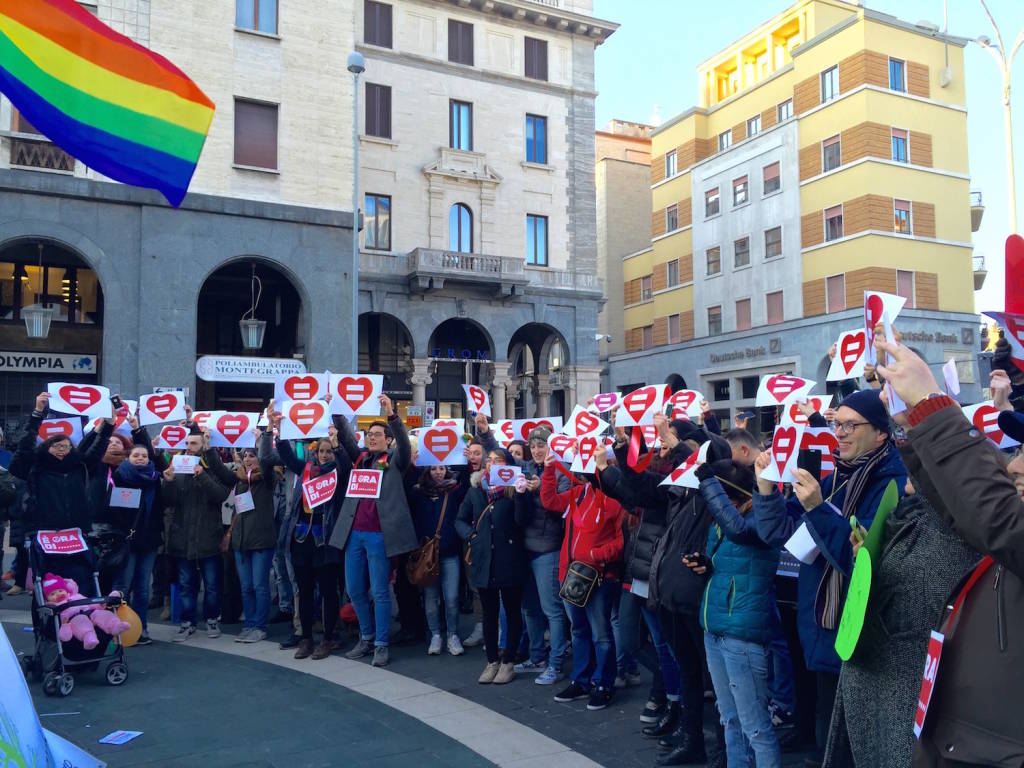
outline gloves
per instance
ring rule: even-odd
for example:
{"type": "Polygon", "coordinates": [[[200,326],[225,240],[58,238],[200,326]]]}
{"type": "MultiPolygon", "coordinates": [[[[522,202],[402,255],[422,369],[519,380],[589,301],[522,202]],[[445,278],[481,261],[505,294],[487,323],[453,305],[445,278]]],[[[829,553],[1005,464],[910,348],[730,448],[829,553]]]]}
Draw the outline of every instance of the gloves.
{"type": "Polygon", "coordinates": [[[701,463],[695,471],[696,478],[702,482],[703,482],[715,476],[715,474],[708,463],[701,463]]]}

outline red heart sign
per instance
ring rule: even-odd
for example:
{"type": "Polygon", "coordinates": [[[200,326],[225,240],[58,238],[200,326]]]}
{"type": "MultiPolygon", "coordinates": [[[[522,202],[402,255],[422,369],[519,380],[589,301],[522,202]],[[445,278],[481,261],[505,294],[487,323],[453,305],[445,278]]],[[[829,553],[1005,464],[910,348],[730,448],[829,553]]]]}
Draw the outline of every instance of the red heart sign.
{"type": "Polygon", "coordinates": [[[577,435],[583,435],[594,431],[600,426],[601,422],[596,416],[586,411],[580,411],[575,420],[574,425],[577,435]]]}
{"type": "MultiPolygon", "coordinates": [[[[1005,243],[1005,275],[1021,274],[1024,270],[1024,238],[1017,234],[1010,234],[1005,243]]],[[[1006,280],[1005,285],[1005,312],[1019,314],[1024,313],[1024,288],[1014,280],[1006,280]]]]}
{"type": "Polygon", "coordinates": [[[497,468],[496,473],[501,480],[506,483],[510,482],[515,477],[516,471],[510,467],[505,466],[497,468]]]}
{"type": "MultiPolygon", "coordinates": [[[[801,412],[799,403],[793,402],[789,408],[789,415],[790,419],[794,424],[806,426],[808,423],[808,417],[801,412]]],[[[822,404],[821,398],[808,398],[808,403],[813,406],[816,412],[820,412],[822,404]]]]}
{"type": "Polygon", "coordinates": [[[184,427],[176,425],[169,425],[160,430],[160,435],[164,442],[171,446],[178,445],[181,441],[185,440],[188,434],[188,429],[184,427]]]}
{"type": "Polygon", "coordinates": [[[500,431],[505,438],[510,441],[515,439],[512,423],[511,421],[504,421],[501,425],[500,431]]]}
{"type": "Polygon", "coordinates": [[[450,428],[444,428],[442,429],[431,429],[422,434],[421,441],[421,445],[439,461],[443,461],[449,456],[456,446],[459,440],[458,436],[454,430],[450,428]]]}
{"type": "Polygon", "coordinates": [[[838,441],[835,435],[829,430],[824,429],[819,433],[815,434],[812,430],[808,430],[803,433],[800,446],[800,450],[818,450],[822,455],[821,462],[822,476],[835,471],[835,463],[834,454],[838,449],[838,441]]]}
{"type": "Polygon", "coordinates": [[[360,377],[344,376],[339,379],[336,387],[338,396],[345,402],[352,411],[358,410],[363,404],[367,402],[373,393],[373,381],[366,377],[360,377]]]}
{"type": "Polygon", "coordinates": [[[695,469],[697,465],[702,464],[699,451],[693,451],[687,458],[684,463],[669,473],[669,476],[672,483],[676,483],[687,472],[695,469]]]}
{"type": "Polygon", "coordinates": [[[167,393],[152,397],[146,399],[146,408],[160,419],[166,418],[174,409],[178,402],[177,396],[171,393],[167,393]]]}
{"type": "Polygon", "coordinates": [[[211,412],[193,412],[193,421],[196,426],[200,429],[204,428],[208,419],[209,419],[211,412]]]}
{"type": "Polygon", "coordinates": [[[520,431],[520,438],[527,441],[530,433],[535,429],[543,427],[547,429],[551,432],[554,432],[554,426],[550,421],[544,420],[538,421],[525,421],[522,425],[520,431]]]}
{"type": "Polygon", "coordinates": [[[66,401],[69,405],[80,413],[83,413],[98,402],[101,398],[101,394],[97,389],[87,386],[66,385],[59,388],[58,392],[61,398],[66,401]]]}
{"type": "Polygon", "coordinates": [[[844,337],[838,351],[841,363],[846,373],[849,374],[866,349],[866,337],[863,331],[858,332],[844,337]]]}
{"type": "Polygon", "coordinates": [[[592,404],[597,408],[598,412],[606,412],[619,403],[619,395],[616,393],[602,393],[595,396],[592,404]]]}
{"type": "Polygon", "coordinates": [[[284,390],[292,400],[306,400],[313,399],[317,394],[319,387],[318,381],[315,376],[308,375],[306,376],[293,376],[286,379],[283,386],[284,390]]]}
{"type": "Polygon", "coordinates": [[[248,420],[245,416],[230,414],[225,414],[218,419],[216,423],[217,431],[230,443],[235,443],[242,437],[248,425],[248,420]]]}
{"type": "Polygon", "coordinates": [[[1005,435],[998,425],[998,417],[999,411],[991,405],[985,404],[976,409],[972,419],[974,426],[984,432],[987,437],[999,445],[1003,442],[1005,435]]]}
{"type": "Polygon", "coordinates": [[[648,449],[651,449],[654,445],[658,438],[657,427],[653,425],[644,425],[639,428],[643,436],[646,445],[648,449]]]}
{"type": "Polygon", "coordinates": [[[458,425],[457,421],[452,419],[442,419],[440,420],[436,420],[433,422],[433,426],[440,427],[457,427],[458,425]]]}
{"type": "Polygon", "coordinates": [[[576,439],[564,434],[557,434],[550,437],[549,446],[552,451],[560,457],[564,458],[566,451],[575,447],[577,443],[576,439]]]}
{"type": "Polygon", "coordinates": [[[796,427],[779,427],[776,430],[773,440],[772,451],[772,455],[777,465],[780,476],[781,476],[791,456],[798,448],[796,427]]]}
{"type": "Polygon", "coordinates": [[[648,386],[636,390],[626,395],[623,399],[622,404],[633,419],[634,422],[639,420],[655,402],[658,396],[658,388],[654,386],[648,386]]]}
{"type": "Polygon", "coordinates": [[[478,411],[483,407],[487,400],[487,394],[479,387],[470,385],[468,389],[470,397],[475,406],[478,411]]]}
{"type": "Polygon", "coordinates": [[[881,322],[884,309],[884,303],[880,296],[873,294],[868,296],[864,307],[866,331],[867,338],[866,339],[867,344],[873,346],[874,342],[874,330],[877,324],[881,322]]]}
{"type": "Polygon", "coordinates": [[[790,375],[774,375],[769,378],[766,383],[766,387],[769,393],[781,404],[785,399],[804,385],[804,380],[790,375]]]}
{"type": "Polygon", "coordinates": [[[312,401],[295,403],[290,409],[288,414],[289,418],[293,423],[303,434],[308,435],[310,432],[323,417],[325,412],[325,404],[319,401],[312,401]]]}
{"type": "Polygon", "coordinates": [[[582,467],[586,467],[593,458],[598,446],[598,442],[596,438],[592,436],[582,438],[579,442],[579,455],[582,467]]]}
{"type": "Polygon", "coordinates": [[[57,435],[61,435],[69,437],[74,433],[74,426],[69,422],[62,419],[57,421],[50,421],[42,423],[38,432],[38,436],[44,440],[57,435]]]}
{"type": "Polygon", "coordinates": [[[673,394],[668,400],[668,404],[673,405],[673,413],[677,410],[681,411],[685,413],[695,401],[697,396],[696,392],[688,390],[683,390],[673,394]]]}

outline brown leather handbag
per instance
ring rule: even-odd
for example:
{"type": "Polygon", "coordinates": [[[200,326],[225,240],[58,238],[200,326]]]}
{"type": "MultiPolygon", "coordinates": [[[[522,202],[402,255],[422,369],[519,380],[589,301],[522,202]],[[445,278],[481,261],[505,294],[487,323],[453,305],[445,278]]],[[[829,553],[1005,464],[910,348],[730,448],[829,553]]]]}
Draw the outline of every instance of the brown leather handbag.
{"type": "Polygon", "coordinates": [[[420,587],[430,586],[436,583],[440,576],[440,556],[439,551],[442,526],[450,494],[446,492],[438,524],[434,536],[424,541],[420,547],[410,553],[406,565],[406,572],[408,580],[412,585],[420,587]]]}

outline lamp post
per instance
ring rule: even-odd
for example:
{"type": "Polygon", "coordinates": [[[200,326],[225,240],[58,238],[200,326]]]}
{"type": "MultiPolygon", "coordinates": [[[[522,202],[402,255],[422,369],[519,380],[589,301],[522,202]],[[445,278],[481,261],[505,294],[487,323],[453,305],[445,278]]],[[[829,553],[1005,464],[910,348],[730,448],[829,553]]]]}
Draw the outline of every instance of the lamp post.
{"type": "Polygon", "coordinates": [[[359,334],[358,330],[359,310],[358,303],[359,263],[358,250],[359,228],[358,224],[359,214],[359,164],[358,153],[359,131],[358,127],[359,105],[359,77],[365,70],[365,59],[360,52],[351,52],[347,59],[347,70],[353,74],[353,185],[352,224],[352,268],[351,272],[352,294],[352,340],[351,373],[357,374],[359,365],[359,334]]]}

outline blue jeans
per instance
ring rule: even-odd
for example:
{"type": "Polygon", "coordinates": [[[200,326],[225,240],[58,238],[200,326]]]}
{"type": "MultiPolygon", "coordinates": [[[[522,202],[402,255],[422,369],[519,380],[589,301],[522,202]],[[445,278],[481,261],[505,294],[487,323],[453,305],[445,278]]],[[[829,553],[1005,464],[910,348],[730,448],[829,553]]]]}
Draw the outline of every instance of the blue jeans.
{"type": "Polygon", "coordinates": [[[768,678],[771,702],[790,714],[795,711],[795,673],[781,619],[778,607],[776,602],[770,623],[770,629],[773,634],[768,646],[771,654],[771,661],[768,678]]]}
{"type": "Polygon", "coordinates": [[[592,684],[609,689],[613,687],[616,674],[616,663],[614,637],[611,625],[611,614],[613,601],[622,589],[618,581],[607,580],[593,591],[585,608],[580,608],[567,602],[564,603],[572,626],[573,664],[571,678],[587,691],[592,684]]]}
{"type": "Polygon", "coordinates": [[[569,623],[562,602],[559,596],[560,584],[558,580],[559,551],[544,553],[530,553],[530,565],[533,579],[528,579],[524,594],[524,607],[527,630],[530,640],[530,661],[543,662],[545,652],[544,629],[548,627],[551,652],[548,661],[549,665],[560,672],[568,643],[569,623]]]}
{"type": "Polygon", "coordinates": [[[233,552],[241,586],[241,592],[246,629],[258,629],[266,631],[270,612],[270,573],[274,555],[274,548],[261,549],[233,552]]]}
{"type": "Polygon", "coordinates": [[[611,619],[616,651],[616,664],[618,674],[636,673],[640,667],[635,655],[639,642],[640,607],[646,602],[627,591],[623,591],[613,602],[611,619]]]}
{"type": "Polygon", "coordinates": [[[113,589],[119,591],[127,598],[130,592],[131,596],[129,603],[131,607],[140,618],[143,631],[147,630],[147,620],[153,572],[157,550],[138,552],[130,552],[124,569],[120,575],[114,580],[113,589]]]}
{"type": "Polygon", "coordinates": [[[738,639],[705,633],[705,646],[708,666],[716,693],[721,722],[725,730],[726,754],[729,768],[750,768],[748,743],[754,754],[756,768],[781,768],[781,750],[773,728],[768,706],[769,698],[767,679],[770,654],[766,646],[738,639]]]}
{"type": "Polygon", "coordinates": [[[445,608],[446,628],[449,635],[457,635],[458,630],[459,610],[458,594],[459,586],[459,560],[457,556],[442,558],[440,562],[440,578],[435,584],[424,587],[424,602],[427,625],[432,635],[441,633],[439,603],[443,594],[445,608]]]}
{"type": "Polygon", "coordinates": [[[665,693],[668,698],[675,700],[679,699],[680,689],[680,672],[670,645],[662,629],[657,612],[648,608],[646,599],[634,598],[641,603],[641,612],[649,631],[652,643],[656,650],[665,693]]]}
{"type": "Polygon", "coordinates": [[[390,560],[386,555],[382,532],[353,531],[346,547],[345,569],[346,587],[357,615],[362,639],[367,640],[374,639],[377,646],[389,646],[391,618],[390,575],[390,560]],[[374,607],[371,615],[369,593],[372,593],[374,607]],[[366,581],[369,574],[369,585],[366,581]]]}
{"type": "Polygon", "coordinates": [[[196,624],[197,599],[200,575],[202,579],[204,590],[204,619],[209,620],[220,620],[220,602],[222,575],[222,563],[220,554],[196,561],[185,558],[177,558],[179,587],[181,593],[182,623],[196,624]]]}

